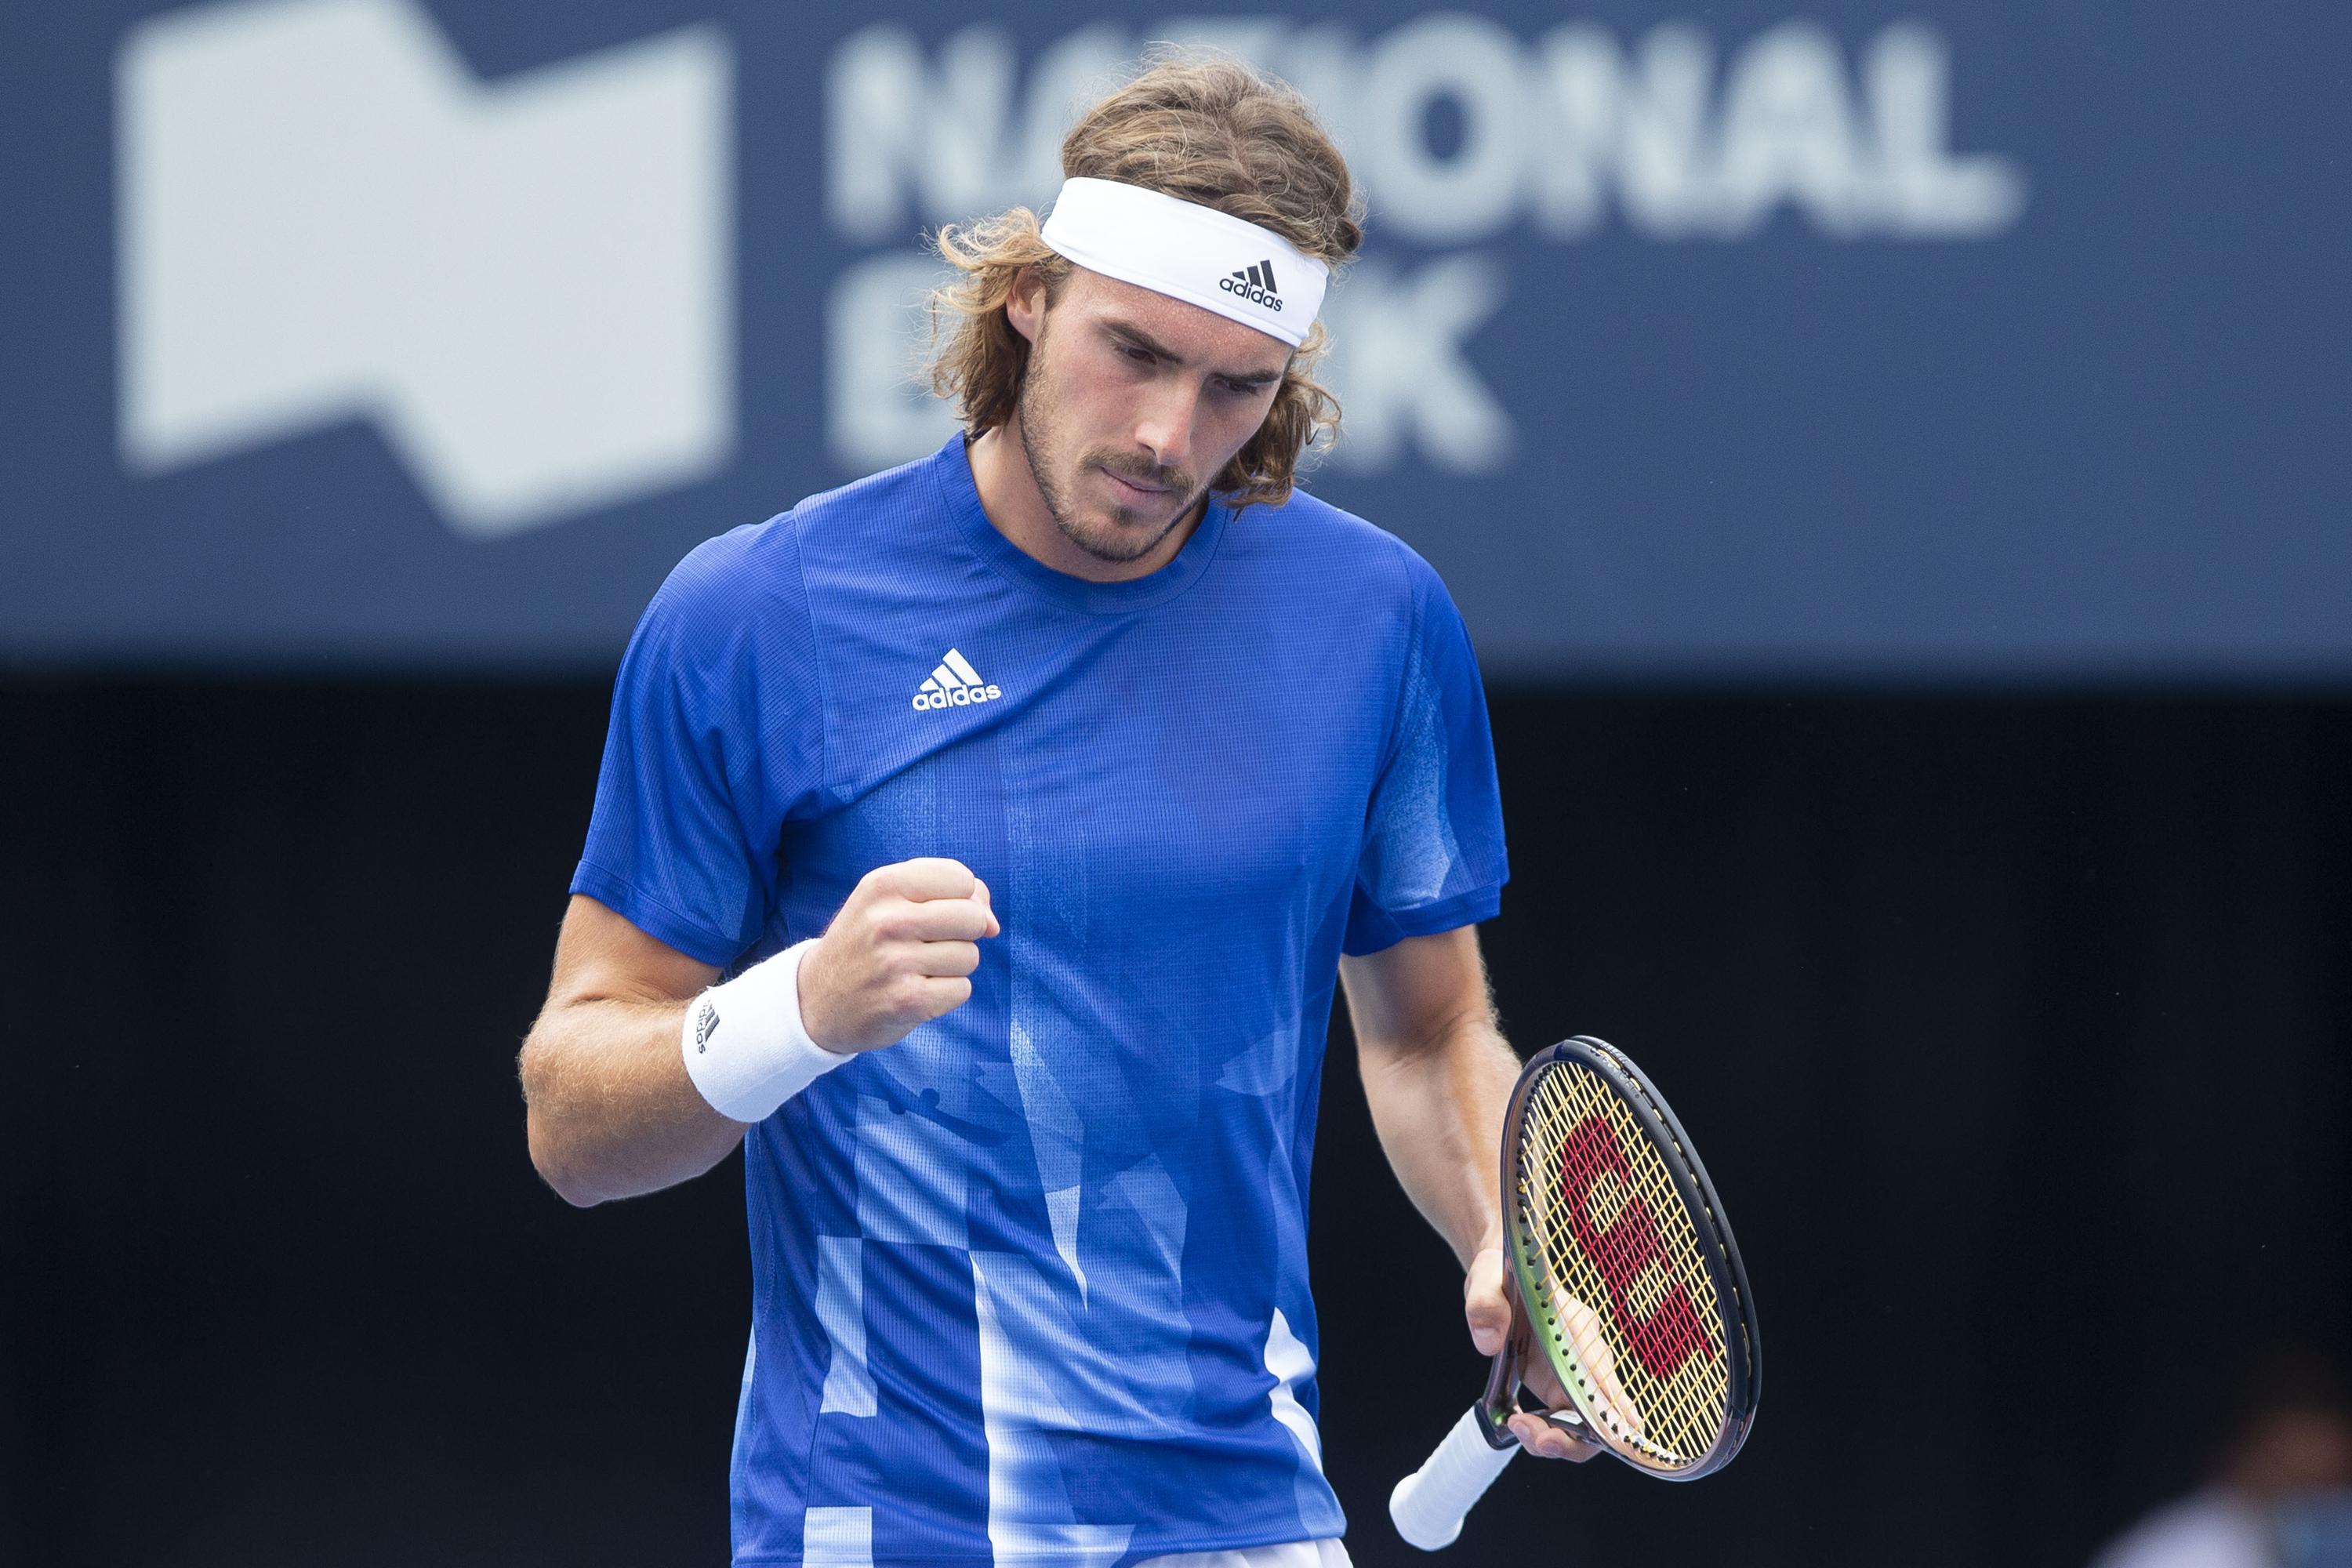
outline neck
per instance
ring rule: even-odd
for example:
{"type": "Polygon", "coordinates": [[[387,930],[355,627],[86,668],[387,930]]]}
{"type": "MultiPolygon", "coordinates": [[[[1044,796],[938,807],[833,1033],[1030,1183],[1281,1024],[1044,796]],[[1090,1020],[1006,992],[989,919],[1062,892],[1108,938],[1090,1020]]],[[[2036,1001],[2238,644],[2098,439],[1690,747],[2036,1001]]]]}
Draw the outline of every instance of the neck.
{"type": "Polygon", "coordinates": [[[1017,412],[1008,423],[968,442],[966,450],[982,508],[992,527],[1024,553],[1055,571],[1094,583],[1128,582],[1150,574],[1175,558],[1199,525],[1205,510],[1205,497],[1148,552],[1129,562],[1107,561],[1081,548],[1062,531],[1039,489],[1023,447],[1017,412]]]}

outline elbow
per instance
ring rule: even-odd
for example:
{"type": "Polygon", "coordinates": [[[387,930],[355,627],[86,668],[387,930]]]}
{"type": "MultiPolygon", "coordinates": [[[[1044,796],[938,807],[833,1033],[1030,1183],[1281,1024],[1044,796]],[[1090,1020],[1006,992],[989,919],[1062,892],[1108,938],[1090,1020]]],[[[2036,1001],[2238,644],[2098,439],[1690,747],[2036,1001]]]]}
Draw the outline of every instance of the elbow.
{"type": "Polygon", "coordinates": [[[551,1189],[569,1205],[578,1209],[588,1209],[607,1201],[606,1196],[592,1190],[575,1185],[569,1185],[542,1172],[551,1189]]]}
{"type": "Polygon", "coordinates": [[[519,1073],[525,1100],[527,1148],[533,1168],[549,1187],[572,1206],[587,1209],[606,1200],[609,1195],[591,1184],[571,1140],[565,1136],[551,1105],[555,1098],[546,1081],[545,1052],[535,1037],[524,1043],[519,1060],[519,1073]]]}
{"type": "Polygon", "coordinates": [[[609,1195],[590,1184],[579,1163],[566,1156],[560,1142],[547,1126],[547,1118],[534,1110],[528,1115],[527,1137],[531,1162],[540,1177],[555,1194],[575,1208],[589,1208],[606,1201],[609,1195]]]}

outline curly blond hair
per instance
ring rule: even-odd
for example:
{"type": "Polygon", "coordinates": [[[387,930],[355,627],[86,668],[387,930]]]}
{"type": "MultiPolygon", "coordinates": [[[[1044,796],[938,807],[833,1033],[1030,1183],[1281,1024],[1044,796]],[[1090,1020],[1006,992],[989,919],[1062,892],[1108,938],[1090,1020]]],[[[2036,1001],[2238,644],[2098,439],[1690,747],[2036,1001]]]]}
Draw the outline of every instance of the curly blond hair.
{"type": "MultiPolygon", "coordinates": [[[[1301,94],[1233,57],[1204,51],[1165,50],[1151,56],[1140,74],[1093,107],[1068,133],[1060,149],[1063,174],[1121,182],[1213,208],[1265,227],[1337,269],[1361,244],[1363,203],[1342,156],[1301,94]]],[[[932,389],[953,401],[972,435],[1005,425],[1015,408],[1031,346],[1007,319],[1006,302],[1023,268],[1034,268],[1044,277],[1049,305],[1071,273],[1071,264],[1045,246],[1035,214],[1017,206],[995,216],[940,229],[935,245],[960,275],[930,295],[932,389]]],[[[1312,374],[1328,342],[1319,321],[1293,353],[1264,424],[1211,483],[1236,506],[1282,503],[1291,493],[1298,463],[1310,444],[1336,436],[1341,414],[1336,397],[1312,374]]]]}

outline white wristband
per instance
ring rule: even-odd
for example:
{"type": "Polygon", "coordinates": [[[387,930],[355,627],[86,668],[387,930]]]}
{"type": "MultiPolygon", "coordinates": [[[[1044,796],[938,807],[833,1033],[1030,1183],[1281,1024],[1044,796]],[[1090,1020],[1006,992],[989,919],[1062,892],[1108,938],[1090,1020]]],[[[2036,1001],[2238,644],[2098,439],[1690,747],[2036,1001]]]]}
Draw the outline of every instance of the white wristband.
{"type": "Polygon", "coordinates": [[[705,1100],[728,1118],[745,1122],[761,1121],[824,1073],[850,1061],[855,1054],[838,1054],[816,1045],[807,1033],[801,1016],[797,981],[802,956],[817,940],[810,938],[761,962],[731,980],[706,990],[687,1008],[680,1045],[688,1074],[705,1100]]]}

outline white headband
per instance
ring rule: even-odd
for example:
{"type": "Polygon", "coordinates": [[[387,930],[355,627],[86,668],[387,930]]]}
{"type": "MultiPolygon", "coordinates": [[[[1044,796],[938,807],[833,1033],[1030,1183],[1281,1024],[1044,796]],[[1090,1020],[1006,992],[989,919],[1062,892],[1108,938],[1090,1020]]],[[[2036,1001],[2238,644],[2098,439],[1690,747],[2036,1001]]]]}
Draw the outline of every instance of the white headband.
{"type": "Polygon", "coordinates": [[[1041,233],[1045,243],[1058,254],[1084,268],[1212,311],[1296,346],[1301,342],[1321,305],[1330,269],[1268,229],[1217,210],[1134,185],[1090,178],[1066,179],[1041,233]]]}

